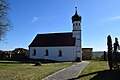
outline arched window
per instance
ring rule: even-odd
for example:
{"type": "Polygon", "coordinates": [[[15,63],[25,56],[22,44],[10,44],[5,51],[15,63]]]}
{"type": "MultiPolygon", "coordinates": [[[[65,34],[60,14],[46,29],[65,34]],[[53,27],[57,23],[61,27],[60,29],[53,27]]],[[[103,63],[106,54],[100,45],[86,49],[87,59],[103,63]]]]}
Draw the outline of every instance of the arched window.
{"type": "Polygon", "coordinates": [[[77,22],[76,25],[77,27],[77,22]]]}
{"type": "Polygon", "coordinates": [[[62,52],[63,51],[59,50],[59,54],[58,57],[62,57],[62,52]]]}
{"type": "Polygon", "coordinates": [[[36,56],[36,51],[37,50],[33,49],[33,56],[36,56]]]}
{"type": "Polygon", "coordinates": [[[46,51],[45,56],[49,56],[48,49],[46,49],[46,51]]]}

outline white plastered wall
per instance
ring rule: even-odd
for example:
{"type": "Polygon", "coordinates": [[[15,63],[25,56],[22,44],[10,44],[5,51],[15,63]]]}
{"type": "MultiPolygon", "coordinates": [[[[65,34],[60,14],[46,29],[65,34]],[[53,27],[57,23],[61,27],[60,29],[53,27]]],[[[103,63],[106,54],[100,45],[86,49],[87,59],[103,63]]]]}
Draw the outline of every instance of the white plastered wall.
{"type": "Polygon", "coordinates": [[[75,61],[77,56],[76,51],[76,50],[75,46],[70,46],[66,47],[62,46],[64,47],[30,47],[29,50],[29,55],[30,59],[46,59],[60,61],[75,61]],[[59,50],[63,51],[62,52],[62,56],[61,57],[57,56],[59,55],[59,50]],[[49,56],[45,56],[46,52],[46,48],[48,51],[49,56]],[[36,55],[33,55],[34,51],[35,48],[36,52],[36,55]]]}

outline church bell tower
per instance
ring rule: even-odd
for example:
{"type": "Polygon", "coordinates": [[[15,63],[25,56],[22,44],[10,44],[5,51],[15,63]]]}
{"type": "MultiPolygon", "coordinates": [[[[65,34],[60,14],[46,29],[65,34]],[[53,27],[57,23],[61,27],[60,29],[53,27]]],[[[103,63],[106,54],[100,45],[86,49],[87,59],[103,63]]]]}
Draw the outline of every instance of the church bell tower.
{"type": "Polygon", "coordinates": [[[83,61],[82,60],[82,52],[81,39],[81,21],[82,17],[78,15],[77,11],[77,7],[75,7],[76,10],[74,15],[72,17],[73,31],[72,29],[73,34],[73,38],[77,39],[76,40],[75,44],[76,48],[76,55],[77,53],[76,57],[77,55],[77,60],[83,61]]]}

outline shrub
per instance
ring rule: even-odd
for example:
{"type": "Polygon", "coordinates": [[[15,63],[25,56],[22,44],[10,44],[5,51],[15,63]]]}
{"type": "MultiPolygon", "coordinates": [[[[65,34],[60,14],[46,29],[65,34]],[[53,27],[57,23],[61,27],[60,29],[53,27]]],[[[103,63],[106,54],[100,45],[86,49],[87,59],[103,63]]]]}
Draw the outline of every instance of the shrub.
{"type": "Polygon", "coordinates": [[[76,62],[81,62],[83,60],[79,57],[77,57],[76,60],[76,62]]]}
{"type": "Polygon", "coordinates": [[[35,66],[41,66],[41,62],[35,62],[35,66]]]}

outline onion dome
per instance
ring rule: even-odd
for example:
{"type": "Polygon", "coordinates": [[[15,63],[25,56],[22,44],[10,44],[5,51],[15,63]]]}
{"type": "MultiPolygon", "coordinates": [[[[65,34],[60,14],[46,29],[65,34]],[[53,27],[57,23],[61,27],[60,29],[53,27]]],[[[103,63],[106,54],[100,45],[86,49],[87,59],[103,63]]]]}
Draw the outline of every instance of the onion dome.
{"type": "Polygon", "coordinates": [[[82,17],[77,14],[77,7],[75,7],[76,9],[75,15],[72,16],[72,23],[75,21],[80,21],[81,22],[82,17]]]}

